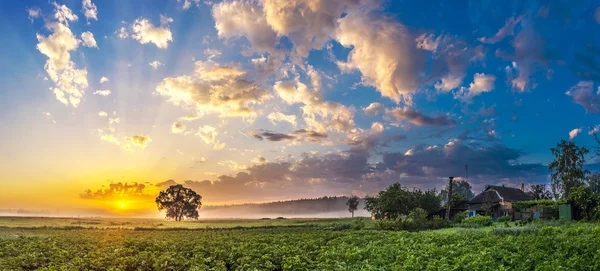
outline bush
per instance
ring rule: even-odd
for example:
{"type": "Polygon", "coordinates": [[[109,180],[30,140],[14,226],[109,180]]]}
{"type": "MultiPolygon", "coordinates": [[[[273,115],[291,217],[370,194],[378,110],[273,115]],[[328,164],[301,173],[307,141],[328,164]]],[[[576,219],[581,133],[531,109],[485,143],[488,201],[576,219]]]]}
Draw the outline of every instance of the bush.
{"type": "Polygon", "coordinates": [[[395,230],[416,231],[432,229],[439,229],[449,227],[449,222],[446,220],[438,216],[434,216],[431,220],[427,220],[425,210],[418,208],[410,212],[409,217],[403,218],[398,218],[386,220],[381,220],[377,221],[375,225],[378,229],[385,230],[395,230]]]}
{"type": "Polygon", "coordinates": [[[498,222],[507,222],[512,220],[512,217],[508,215],[503,216],[498,218],[498,222]]]}
{"type": "Polygon", "coordinates": [[[469,211],[461,211],[463,212],[456,213],[453,219],[453,222],[459,224],[457,223],[461,223],[464,219],[468,217],[469,211]]]}
{"type": "Polygon", "coordinates": [[[447,220],[436,215],[429,221],[429,229],[440,229],[450,227],[450,222],[447,220]]]}
{"type": "Polygon", "coordinates": [[[462,227],[473,228],[491,226],[493,222],[491,217],[489,216],[483,216],[477,215],[475,216],[466,218],[457,226],[462,227]]]}

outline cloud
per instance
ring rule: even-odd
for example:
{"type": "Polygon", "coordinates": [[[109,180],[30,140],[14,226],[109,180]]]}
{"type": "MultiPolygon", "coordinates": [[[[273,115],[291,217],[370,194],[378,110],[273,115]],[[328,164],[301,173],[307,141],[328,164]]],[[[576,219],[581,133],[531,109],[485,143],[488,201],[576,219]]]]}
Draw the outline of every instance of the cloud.
{"type": "Polygon", "coordinates": [[[479,38],[478,40],[483,43],[493,44],[498,42],[505,38],[507,36],[514,35],[514,30],[518,23],[520,23],[524,16],[522,14],[521,16],[514,18],[516,17],[511,17],[507,19],[506,20],[504,26],[498,30],[496,34],[492,37],[488,38],[484,37],[479,38]]]}
{"type": "Polygon", "coordinates": [[[84,93],[84,89],[88,87],[87,74],[87,69],[75,69],[75,63],[71,61],[70,52],[75,51],[78,46],[78,42],[68,26],[68,22],[77,20],[77,16],[73,14],[68,7],[54,3],[55,11],[54,17],[57,21],[47,20],[44,26],[53,33],[47,37],[37,34],[38,43],[36,48],[48,58],[44,67],[50,78],[54,83],[55,87],[51,89],[59,101],[66,105],[78,106],[84,93]]]}
{"type": "Polygon", "coordinates": [[[473,97],[480,95],[481,93],[488,92],[494,89],[494,85],[496,78],[494,75],[486,75],[482,73],[475,73],[473,81],[468,88],[462,86],[461,90],[455,93],[455,98],[462,100],[466,102],[471,102],[473,97]]]}
{"type": "Polygon", "coordinates": [[[359,128],[355,128],[349,131],[348,135],[347,133],[348,138],[340,140],[341,142],[345,143],[351,147],[348,152],[367,156],[374,150],[383,145],[382,139],[384,130],[383,124],[375,121],[372,125],[370,130],[366,130],[359,128]]]}
{"type": "Polygon", "coordinates": [[[594,83],[591,81],[580,81],[574,86],[569,89],[565,94],[572,98],[572,102],[580,105],[585,108],[586,112],[594,114],[600,114],[600,86],[596,92],[594,89],[594,83]]]}
{"type": "Polygon", "coordinates": [[[418,111],[413,110],[408,108],[401,109],[396,107],[395,109],[386,111],[386,115],[391,116],[399,120],[404,120],[414,124],[418,126],[449,126],[456,125],[455,121],[445,116],[441,116],[433,117],[427,116],[418,111]]]}
{"type": "Polygon", "coordinates": [[[261,103],[270,98],[270,94],[264,89],[260,87],[253,81],[248,78],[248,73],[240,69],[229,66],[223,66],[212,62],[208,63],[198,61],[196,63],[197,69],[195,77],[190,76],[168,77],[164,79],[156,88],[156,92],[160,95],[168,98],[168,101],[174,104],[195,109],[198,115],[202,115],[208,113],[216,113],[222,116],[238,116],[255,118],[256,114],[250,106],[252,104],[261,103]]]}
{"type": "Polygon", "coordinates": [[[267,117],[271,123],[275,125],[279,122],[286,122],[290,124],[294,127],[296,127],[297,123],[296,122],[296,116],[294,115],[287,115],[277,111],[275,112],[271,112],[267,117]]]}
{"type": "Polygon", "coordinates": [[[265,158],[259,155],[258,155],[254,157],[251,161],[256,164],[260,164],[268,162],[265,158]]]}
{"type": "Polygon", "coordinates": [[[152,141],[150,137],[145,135],[133,135],[135,136],[127,137],[124,139],[128,141],[138,147],[142,148],[142,149],[146,147],[148,143],[152,141]]]}
{"type": "Polygon", "coordinates": [[[324,139],[328,138],[328,134],[304,129],[294,130],[291,134],[280,133],[264,130],[260,130],[256,132],[250,132],[249,134],[256,139],[261,140],[266,139],[273,142],[288,141],[298,142],[305,141],[316,143],[320,143],[324,139]]]}
{"type": "Polygon", "coordinates": [[[571,140],[571,141],[576,137],[577,137],[578,134],[582,132],[582,129],[581,128],[577,128],[572,130],[569,132],[569,140],[571,140]]]}
{"type": "Polygon", "coordinates": [[[155,186],[161,189],[164,188],[166,188],[170,186],[178,184],[173,180],[171,179],[166,181],[156,183],[155,186]]]}
{"type": "Polygon", "coordinates": [[[250,1],[233,1],[229,2],[223,2],[213,5],[212,10],[212,15],[215,21],[215,26],[219,37],[228,38],[245,37],[251,44],[254,49],[259,52],[270,52],[275,51],[275,45],[277,41],[277,34],[273,31],[272,27],[268,25],[262,9],[256,2],[250,1]]]}
{"type": "Polygon", "coordinates": [[[395,171],[404,173],[409,176],[420,177],[434,177],[463,176],[465,163],[469,168],[469,179],[485,181],[489,184],[491,179],[510,178],[514,178],[527,179],[533,177],[543,177],[547,176],[547,167],[541,164],[525,164],[518,161],[523,155],[521,151],[509,148],[505,146],[497,144],[488,146],[472,147],[458,140],[452,140],[442,146],[432,146],[420,145],[413,148],[409,154],[398,152],[384,154],[383,161],[385,167],[395,171]]]}
{"type": "Polygon", "coordinates": [[[213,150],[220,150],[224,148],[226,144],[221,142],[216,139],[218,133],[216,128],[209,125],[204,125],[197,130],[199,131],[195,134],[198,136],[207,144],[212,144],[213,146],[213,150]]]}
{"type": "Polygon", "coordinates": [[[82,0],[83,9],[82,7],[82,9],[84,13],[84,15],[89,22],[90,19],[97,20],[98,20],[97,15],[98,13],[96,5],[89,0],[82,0]]]}
{"type": "Polygon", "coordinates": [[[199,6],[200,2],[200,0],[176,0],[179,2],[183,2],[182,7],[185,10],[189,9],[192,5],[193,4],[197,6],[199,6]]]}
{"type": "Polygon", "coordinates": [[[128,199],[133,200],[138,199],[144,199],[149,200],[154,198],[154,195],[148,194],[146,185],[139,183],[123,183],[119,182],[109,184],[107,188],[101,188],[94,191],[90,189],[85,190],[84,192],[80,194],[80,199],[93,200],[115,200],[128,199]]]}
{"type": "Polygon", "coordinates": [[[363,108],[364,113],[369,116],[375,116],[380,114],[384,112],[385,110],[385,106],[380,103],[376,102],[374,102],[370,104],[365,108],[363,108]]]}
{"type": "Polygon", "coordinates": [[[82,44],[87,47],[94,48],[98,48],[96,41],[94,38],[93,34],[91,32],[87,31],[88,32],[83,32],[81,35],[82,40],[82,44]]]}
{"type": "Polygon", "coordinates": [[[105,96],[109,96],[111,94],[111,90],[97,90],[92,94],[96,95],[105,96]]]}
{"type": "Polygon", "coordinates": [[[156,61],[152,61],[154,62],[150,62],[149,64],[153,69],[157,69],[164,64],[160,63],[162,62],[156,61]]]}
{"type": "Polygon", "coordinates": [[[172,133],[182,133],[186,130],[186,126],[180,122],[176,122],[172,124],[171,129],[172,133]]]}
{"type": "Polygon", "coordinates": [[[56,122],[53,117],[53,115],[49,112],[42,112],[42,113],[46,119],[50,120],[54,123],[56,123],[56,122]]]}
{"type": "Polygon", "coordinates": [[[32,22],[35,20],[33,19],[39,18],[41,16],[41,12],[40,8],[36,7],[32,8],[28,8],[27,11],[29,20],[32,22]]]}
{"type": "Polygon", "coordinates": [[[109,81],[110,80],[106,77],[105,76],[101,77],[101,78],[99,82],[101,84],[109,81]]]}
{"type": "MultiPolygon", "coordinates": [[[[154,26],[148,19],[142,18],[137,18],[131,26],[132,32],[132,38],[139,41],[141,44],[154,43],[158,48],[163,49],[167,49],[169,42],[173,42],[172,33],[168,27],[168,23],[173,22],[173,19],[165,16],[160,14],[160,19],[161,23],[159,27],[154,26]]],[[[119,35],[121,38],[121,33],[125,32],[121,32],[119,35]]]]}
{"type": "Polygon", "coordinates": [[[440,82],[436,83],[434,86],[437,90],[443,92],[447,92],[457,88],[461,85],[464,77],[460,76],[448,75],[449,76],[442,77],[440,82]]]}
{"type": "Polygon", "coordinates": [[[121,27],[120,29],[115,32],[120,39],[124,39],[128,38],[130,34],[129,33],[125,27],[121,27]]]}
{"type": "Polygon", "coordinates": [[[78,20],[78,16],[77,16],[65,5],[60,5],[55,2],[53,3],[52,3],[55,9],[55,11],[54,18],[60,23],[64,24],[68,26],[69,21],[76,21],[78,20]]]}
{"type": "Polygon", "coordinates": [[[383,96],[391,99],[396,102],[404,101],[409,103],[412,99],[412,94],[416,91],[420,81],[419,73],[424,66],[424,58],[414,44],[415,39],[405,26],[389,17],[361,12],[353,12],[340,19],[336,35],[336,39],[345,47],[352,48],[347,62],[340,62],[345,72],[348,68],[357,69],[362,73],[363,83],[375,87],[383,96]]]}
{"type": "Polygon", "coordinates": [[[101,117],[107,117],[108,115],[106,112],[102,111],[101,111],[97,114],[101,117]]]}

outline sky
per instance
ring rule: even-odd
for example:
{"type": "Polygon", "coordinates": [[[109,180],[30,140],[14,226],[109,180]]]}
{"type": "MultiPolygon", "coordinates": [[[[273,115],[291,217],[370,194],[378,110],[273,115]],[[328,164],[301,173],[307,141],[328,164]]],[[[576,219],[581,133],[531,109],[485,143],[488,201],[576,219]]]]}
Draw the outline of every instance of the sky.
{"type": "Polygon", "coordinates": [[[0,211],[49,214],[158,216],[154,200],[158,191],[178,182],[201,193],[205,205],[259,202],[337,195],[372,195],[397,181],[410,188],[442,190],[449,176],[468,177],[477,193],[487,184],[515,186],[549,182],[547,163],[553,160],[549,149],[564,139],[589,148],[597,146],[592,136],[600,123],[600,4],[596,1],[509,1],[499,6],[496,1],[450,1],[318,0],[207,1],[193,0],[134,1],[91,0],[33,1],[1,1],[0,21],[3,26],[0,53],[0,211]]]}

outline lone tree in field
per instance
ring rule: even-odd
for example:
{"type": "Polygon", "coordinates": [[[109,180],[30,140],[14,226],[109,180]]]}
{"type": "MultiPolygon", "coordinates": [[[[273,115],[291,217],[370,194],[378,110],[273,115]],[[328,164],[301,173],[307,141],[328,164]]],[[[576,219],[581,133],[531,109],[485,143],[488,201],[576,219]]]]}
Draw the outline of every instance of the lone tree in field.
{"type": "Polygon", "coordinates": [[[190,188],[186,188],[180,184],[169,186],[166,190],[160,192],[155,201],[159,211],[166,210],[166,219],[172,218],[176,221],[181,221],[182,218],[191,219],[198,219],[199,216],[198,211],[201,205],[201,201],[202,197],[190,188]]]}
{"type": "Polygon", "coordinates": [[[583,147],[579,147],[572,142],[562,140],[557,146],[558,147],[550,149],[555,159],[549,164],[549,168],[551,175],[551,186],[553,195],[557,199],[562,198],[568,198],[571,192],[576,188],[585,184],[589,171],[582,169],[585,162],[585,155],[590,151],[583,147]]]}
{"type": "Polygon", "coordinates": [[[353,218],[354,216],[354,212],[358,209],[359,201],[359,197],[352,195],[348,200],[346,204],[348,207],[348,211],[351,212],[353,218]]]}

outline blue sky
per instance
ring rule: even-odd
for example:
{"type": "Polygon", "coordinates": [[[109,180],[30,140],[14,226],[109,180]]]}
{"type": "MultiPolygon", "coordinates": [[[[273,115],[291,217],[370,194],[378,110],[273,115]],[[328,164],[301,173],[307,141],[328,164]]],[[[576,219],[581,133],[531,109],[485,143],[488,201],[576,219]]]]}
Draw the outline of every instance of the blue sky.
{"type": "Polygon", "coordinates": [[[0,111],[2,163],[0,189],[18,188],[24,191],[0,202],[6,208],[50,206],[65,207],[45,195],[33,203],[18,202],[17,198],[41,190],[61,194],[93,211],[106,207],[79,195],[85,190],[100,191],[97,201],[124,197],[141,201],[168,183],[179,182],[198,190],[209,203],[255,202],[326,195],[371,194],[396,181],[417,188],[442,188],[448,175],[464,176],[464,165],[469,164],[471,181],[477,190],[489,183],[512,185],[548,182],[547,164],[552,158],[549,150],[563,138],[591,148],[597,145],[590,134],[600,122],[600,46],[600,10],[597,1],[562,2],[512,1],[499,6],[496,1],[466,1],[439,3],[431,1],[360,1],[278,0],[208,2],[191,0],[139,1],[3,1],[0,6],[3,40],[0,52],[0,111]],[[110,190],[113,183],[145,184],[141,194],[110,190]]]}

